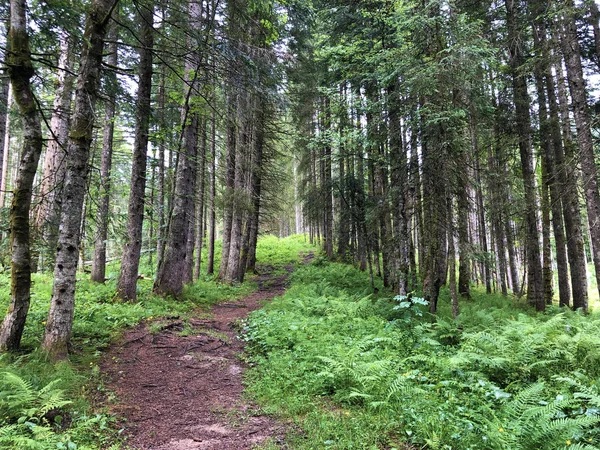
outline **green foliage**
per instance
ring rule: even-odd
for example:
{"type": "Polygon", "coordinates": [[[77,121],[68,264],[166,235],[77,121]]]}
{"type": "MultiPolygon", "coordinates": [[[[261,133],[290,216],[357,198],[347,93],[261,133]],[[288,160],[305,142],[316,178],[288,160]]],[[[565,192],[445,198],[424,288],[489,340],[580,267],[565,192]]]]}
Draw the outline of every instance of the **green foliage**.
{"type": "Polygon", "coordinates": [[[556,309],[540,316],[510,299],[473,292],[474,300],[461,305],[461,314],[456,321],[451,319],[449,295],[444,291],[440,300],[440,315],[435,318],[426,312],[419,297],[370,296],[368,275],[345,265],[323,262],[299,268],[286,295],[253,314],[247,324],[245,338],[250,344],[250,360],[254,367],[249,376],[251,392],[266,408],[292,417],[305,429],[307,438],[297,435],[294,448],[329,448],[354,448],[399,447],[405,442],[434,449],[528,449],[596,448],[600,442],[600,395],[599,332],[600,316],[593,314],[586,316],[556,309]]]}
{"type": "Polygon", "coordinates": [[[113,419],[106,415],[92,412],[87,402],[80,398],[75,398],[85,389],[84,384],[94,381],[76,373],[70,365],[65,363],[51,366],[36,354],[12,360],[5,354],[0,360],[0,449],[81,449],[114,448],[109,446],[117,441],[118,433],[114,431],[113,419]]]}
{"type": "Polygon", "coordinates": [[[311,246],[306,235],[295,235],[281,239],[271,235],[266,235],[261,237],[257,246],[257,260],[259,264],[269,263],[269,265],[283,267],[287,265],[296,263],[300,253],[306,254],[310,251],[316,251],[316,248],[311,246]]]}
{"type": "MultiPolygon", "coordinates": [[[[239,286],[231,286],[218,283],[208,276],[185,288],[182,300],[167,299],[151,294],[152,280],[145,276],[138,280],[138,303],[119,302],[115,295],[118,266],[108,267],[109,280],[104,284],[91,283],[83,273],[79,275],[73,331],[71,362],[52,365],[36,352],[17,358],[6,355],[0,357],[0,449],[105,449],[118,444],[118,436],[113,419],[107,414],[94,412],[86,399],[88,391],[104,391],[96,363],[104,348],[111,344],[125,328],[166,316],[185,316],[219,302],[230,300],[247,295],[256,289],[256,284],[251,280],[239,286]]],[[[34,274],[31,307],[23,340],[24,349],[36,348],[42,336],[51,296],[52,282],[50,274],[34,274]]],[[[297,262],[300,254],[314,250],[301,235],[280,240],[270,235],[258,240],[257,254],[259,263],[268,264],[276,269],[297,262]]],[[[0,306],[7,306],[9,299],[9,280],[7,275],[0,275],[0,306]]],[[[147,268],[142,266],[142,273],[148,273],[147,268]]]]}

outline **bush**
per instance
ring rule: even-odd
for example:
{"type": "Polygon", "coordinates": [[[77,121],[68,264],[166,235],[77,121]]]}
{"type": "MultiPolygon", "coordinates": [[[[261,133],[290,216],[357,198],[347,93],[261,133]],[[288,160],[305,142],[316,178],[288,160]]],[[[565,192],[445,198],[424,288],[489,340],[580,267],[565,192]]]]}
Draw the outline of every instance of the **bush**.
{"type": "MultiPolygon", "coordinates": [[[[293,417],[305,428],[308,439],[297,436],[296,448],[314,448],[319,441],[322,448],[374,448],[378,446],[401,447],[404,442],[435,449],[527,449],[596,448],[600,438],[599,414],[600,358],[600,316],[556,310],[539,315],[505,298],[475,294],[475,301],[464,302],[458,321],[451,320],[449,308],[444,305],[439,316],[430,316],[419,304],[384,293],[376,297],[370,294],[368,276],[345,264],[317,264],[299,268],[293,276],[293,284],[286,294],[263,309],[253,313],[246,327],[245,339],[249,342],[249,358],[254,367],[249,375],[250,392],[268,408],[293,417]]],[[[446,291],[439,302],[450,304],[446,291]]]]}

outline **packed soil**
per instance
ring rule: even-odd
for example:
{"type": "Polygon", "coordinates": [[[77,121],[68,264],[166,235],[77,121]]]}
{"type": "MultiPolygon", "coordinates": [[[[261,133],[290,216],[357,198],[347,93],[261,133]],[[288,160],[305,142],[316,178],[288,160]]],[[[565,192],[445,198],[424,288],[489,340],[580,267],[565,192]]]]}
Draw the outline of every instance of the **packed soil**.
{"type": "Polygon", "coordinates": [[[125,333],[120,342],[111,348],[101,364],[101,371],[107,375],[106,387],[116,394],[117,402],[112,408],[112,412],[123,419],[129,448],[144,450],[175,450],[210,449],[229,450],[250,449],[268,439],[274,444],[283,447],[284,425],[266,415],[242,396],[243,387],[242,380],[245,367],[240,358],[245,343],[238,338],[238,324],[250,311],[260,308],[265,302],[284,293],[288,275],[293,267],[289,266],[286,274],[274,276],[270,267],[262,267],[263,274],[257,277],[258,291],[238,301],[217,304],[209,313],[200,312],[186,322],[190,325],[175,317],[141,325],[125,333]]]}

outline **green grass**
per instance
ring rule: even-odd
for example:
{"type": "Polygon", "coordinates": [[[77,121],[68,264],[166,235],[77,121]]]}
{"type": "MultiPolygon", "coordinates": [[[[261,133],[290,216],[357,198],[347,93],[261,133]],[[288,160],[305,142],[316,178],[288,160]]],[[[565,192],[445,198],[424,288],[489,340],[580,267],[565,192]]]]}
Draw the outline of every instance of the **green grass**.
{"type": "Polygon", "coordinates": [[[248,358],[253,367],[247,378],[249,392],[266,410],[294,421],[304,432],[290,436],[293,449],[329,449],[423,448],[436,449],[525,449],[530,450],[576,448],[595,449],[600,445],[600,339],[600,313],[587,316],[554,308],[540,315],[513,299],[486,295],[474,288],[474,300],[461,303],[462,311],[457,321],[451,319],[448,292],[442,292],[439,316],[431,317],[421,305],[402,305],[380,288],[379,299],[370,295],[368,276],[348,266],[320,261],[294,272],[292,285],[286,294],[252,315],[246,327],[246,338],[250,345],[248,358]]]}
{"type": "MultiPolygon", "coordinates": [[[[115,420],[104,410],[94,408],[89,401],[104,390],[97,363],[103,352],[125,329],[146,321],[150,322],[161,318],[177,316],[184,320],[201,310],[205,312],[215,303],[243,297],[256,289],[256,284],[251,279],[239,286],[229,286],[215,282],[212,277],[204,275],[201,280],[186,288],[181,299],[165,299],[152,294],[152,267],[142,265],[140,272],[147,275],[138,281],[138,303],[122,303],[115,298],[116,280],[118,276],[118,265],[112,263],[107,270],[108,281],[104,284],[91,283],[86,274],[79,274],[78,279],[72,341],[73,351],[70,362],[52,365],[36,350],[42,338],[51,296],[52,278],[50,274],[34,274],[31,306],[23,339],[23,352],[17,355],[0,355],[0,449],[81,449],[120,448],[119,431],[115,429],[115,420]],[[51,401],[56,401],[59,420],[47,417],[47,408],[51,401]]],[[[266,236],[259,239],[257,253],[259,262],[279,268],[299,260],[299,252],[312,250],[300,236],[283,239],[266,236]]],[[[6,308],[9,301],[9,278],[3,274],[0,278],[0,308],[6,308]]],[[[220,260],[220,241],[217,245],[216,271],[220,260]]]]}

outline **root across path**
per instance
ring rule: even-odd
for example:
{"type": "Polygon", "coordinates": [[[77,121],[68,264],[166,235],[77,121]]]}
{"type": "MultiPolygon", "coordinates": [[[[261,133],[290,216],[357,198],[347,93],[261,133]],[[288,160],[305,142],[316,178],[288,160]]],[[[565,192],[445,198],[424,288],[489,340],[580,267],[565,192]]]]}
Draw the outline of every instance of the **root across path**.
{"type": "Polygon", "coordinates": [[[142,324],[124,334],[120,342],[108,352],[101,365],[101,369],[107,376],[107,389],[116,394],[118,401],[112,412],[125,420],[124,426],[130,448],[145,450],[178,450],[213,449],[226,450],[249,449],[269,439],[275,444],[281,443],[285,432],[284,426],[271,417],[261,414],[257,408],[242,397],[244,364],[239,357],[245,345],[237,336],[236,324],[253,310],[260,308],[264,302],[284,293],[287,277],[293,266],[288,266],[286,275],[275,276],[268,272],[257,277],[258,291],[240,300],[215,305],[210,313],[189,319],[187,324],[175,317],[151,324],[142,324]]]}

